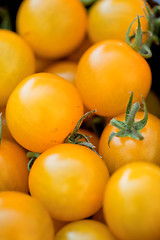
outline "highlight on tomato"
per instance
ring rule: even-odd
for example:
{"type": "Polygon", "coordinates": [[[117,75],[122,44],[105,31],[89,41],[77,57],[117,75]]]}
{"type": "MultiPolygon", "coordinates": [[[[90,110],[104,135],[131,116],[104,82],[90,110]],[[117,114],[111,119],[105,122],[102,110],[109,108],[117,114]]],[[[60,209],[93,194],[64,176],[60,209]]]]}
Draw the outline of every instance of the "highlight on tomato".
{"type": "Polygon", "coordinates": [[[23,79],[29,75],[34,73],[35,71],[35,58],[31,49],[28,44],[24,41],[24,39],[17,34],[11,31],[3,29],[0,29],[0,83],[0,107],[4,107],[6,104],[9,97],[11,93],[14,89],[23,79]]]}
{"type": "Polygon", "coordinates": [[[0,191],[18,191],[27,193],[29,192],[28,185],[28,176],[29,174],[27,168],[28,161],[25,150],[21,148],[18,144],[10,140],[2,138],[2,134],[3,130],[1,122],[1,112],[0,114],[0,170],[1,168],[0,177],[0,191]]]}
{"type": "Polygon", "coordinates": [[[13,192],[7,191],[9,192],[0,192],[0,235],[1,239],[10,240],[12,239],[17,240],[21,239],[38,240],[42,239],[49,240],[54,240],[54,228],[52,220],[49,214],[40,202],[30,196],[26,194],[12,191],[13,192]]]}
{"type": "Polygon", "coordinates": [[[17,14],[16,23],[17,28],[17,32],[26,40],[33,50],[37,56],[45,58],[59,58],[64,57],[68,55],[80,45],[84,38],[87,28],[87,16],[86,11],[82,3],[78,0],[59,0],[39,0],[35,1],[31,0],[24,0],[21,4],[17,14]]]}
{"type": "Polygon", "coordinates": [[[74,239],[83,240],[85,239],[90,240],[116,240],[116,239],[110,231],[108,227],[105,225],[97,221],[91,220],[82,220],[80,221],[72,222],[61,229],[56,235],[55,240],[70,240],[74,239]]]}
{"type": "MultiPolygon", "coordinates": [[[[125,41],[126,32],[129,27],[132,20],[136,18],[138,14],[143,17],[139,20],[141,21],[142,31],[145,32],[149,30],[148,21],[145,15],[144,9],[146,9],[146,7],[144,1],[140,0],[128,0],[130,1],[122,0],[102,0],[100,1],[96,1],[91,7],[89,11],[88,24],[88,32],[90,40],[94,43],[109,39],[114,39],[118,40],[125,41]]],[[[131,30],[131,35],[132,35],[136,32],[137,28],[137,23],[135,22],[131,30]]],[[[148,34],[144,34],[145,39],[146,41],[147,35],[148,34]]]]}
{"type": "Polygon", "coordinates": [[[51,74],[47,73],[38,73],[28,77],[22,81],[12,93],[8,101],[6,112],[6,116],[8,127],[12,135],[19,144],[30,151],[41,153],[52,146],[63,142],[68,135],[74,128],[77,122],[83,114],[83,104],[81,99],[77,91],[73,85],[66,80],[56,75],[51,74]]]}
{"type": "Polygon", "coordinates": [[[99,153],[102,157],[106,164],[111,174],[123,165],[130,162],[144,161],[154,163],[160,166],[160,157],[159,159],[160,151],[159,145],[160,141],[160,119],[153,115],[147,113],[145,102],[143,100],[144,108],[144,113],[139,111],[138,111],[140,106],[138,102],[134,103],[131,109],[133,97],[133,93],[132,92],[127,107],[126,114],[124,114],[112,119],[108,125],[105,128],[101,136],[99,144],[99,153]]]}
{"type": "Polygon", "coordinates": [[[43,203],[43,204],[49,212],[53,219],[61,221],[74,221],[89,217],[98,211],[102,205],[104,190],[109,177],[108,171],[102,159],[97,154],[87,147],[74,144],[70,144],[64,143],[53,147],[44,152],[36,159],[31,168],[29,176],[29,187],[31,195],[43,203]]]}
{"type": "Polygon", "coordinates": [[[132,91],[134,92],[134,102],[141,101],[142,97],[145,98],[150,90],[152,79],[151,70],[148,64],[144,58],[138,53],[125,43],[117,40],[107,40],[102,42],[101,42],[94,45],[87,50],[82,57],[78,65],[75,83],[85,105],[89,110],[97,109],[97,114],[103,116],[107,117],[111,117],[119,115],[125,112],[125,108],[128,101],[129,92],[132,91]]]}
{"type": "Polygon", "coordinates": [[[110,179],[106,187],[103,206],[105,218],[109,227],[113,233],[118,239],[127,240],[143,240],[141,239],[150,240],[156,240],[160,238],[160,204],[159,206],[160,198],[160,189],[159,185],[160,179],[160,167],[150,163],[144,162],[133,162],[135,163],[130,163],[122,167],[113,174],[110,179]]]}
{"type": "Polygon", "coordinates": [[[55,74],[61,77],[62,77],[67,80],[73,84],[74,84],[76,76],[77,66],[76,62],[70,61],[60,61],[49,65],[44,71],[50,73],[55,74]]]}

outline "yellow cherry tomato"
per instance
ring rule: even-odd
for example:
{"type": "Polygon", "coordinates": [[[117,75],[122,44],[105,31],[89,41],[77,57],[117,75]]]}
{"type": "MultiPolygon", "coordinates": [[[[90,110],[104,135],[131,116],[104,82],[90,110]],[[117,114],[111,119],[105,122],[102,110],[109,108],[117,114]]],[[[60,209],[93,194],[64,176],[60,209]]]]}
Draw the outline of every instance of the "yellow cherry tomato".
{"type": "Polygon", "coordinates": [[[86,147],[75,144],[60,144],[49,149],[40,155],[34,163],[31,169],[29,177],[29,187],[31,195],[41,201],[54,219],[61,221],[74,221],[89,217],[99,210],[102,205],[104,190],[109,177],[107,168],[101,158],[94,152],[86,147]]]}
{"type": "Polygon", "coordinates": [[[53,225],[52,220],[45,208],[37,200],[26,194],[15,192],[0,192],[0,239],[3,240],[45,240],[54,240],[54,229],[53,225]]]}
{"type": "Polygon", "coordinates": [[[97,114],[103,116],[109,117],[116,116],[124,112],[128,101],[129,92],[132,91],[134,92],[134,101],[142,102],[142,97],[145,98],[150,90],[151,84],[151,71],[149,66],[145,59],[138,54],[125,43],[120,41],[114,40],[108,40],[101,42],[94,45],[87,50],[82,57],[78,65],[75,83],[85,105],[89,110],[97,110],[97,114]]]}
{"type": "Polygon", "coordinates": [[[108,224],[111,230],[115,235],[118,239],[125,240],[156,240],[160,239],[160,203],[160,185],[159,187],[160,179],[160,168],[154,164],[142,162],[138,162],[134,163],[131,163],[121,168],[112,175],[109,181],[105,191],[104,204],[104,214],[108,224]]]}
{"type": "Polygon", "coordinates": [[[10,141],[15,141],[10,132],[7,125],[5,113],[5,108],[1,108],[0,110],[1,118],[1,135],[2,139],[6,139],[10,141]]]}
{"type": "MultiPolygon", "coordinates": [[[[110,173],[112,173],[118,169],[118,168],[127,163],[135,161],[145,161],[154,163],[160,165],[160,150],[159,146],[160,142],[160,120],[155,116],[151,114],[148,114],[148,120],[146,125],[141,131],[141,133],[144,138],[143,140],[136,140],[132,138],[128,137],[114,137],[110,143],[110,148],[108,145],[108,139],[112,131],[113,132],[117,132],[120,130],[110,124],[106,126],[101,136],[99,144],[99,152],[103,159],[105,161],[110,173]]],[[[145,113],[139,112],[136,114],[135,121],[143,119],[145,113]]],[[[115,118],[120,121],[124,121],[126,115],[122,115],[115,118]]]]}
{"type": "Polygon", "coordinates": [[[28,150],[35,152],[42,152],[52,146],[57,144],[62,143],[67,136],[74,128],[78,120],[82,117],[83,113],[83,104],[81,99],[77,91],[73,85],[66,80],[56,75],[51,74],[47,73],[39,73],[32,75],[22,81],[13,92],[10,97],[7,105],[6,112],[6,117],[8,126],[11,133],[18,143],[28,150]]]}
{"type": "Polygon", "coordinates": [[[50,73],[58,75],[62,77],[67,80],[73,84],[74,84],[75,78],[76,77],[77,65],[75,62],[69,61],[60,61],[55,63],[54,63],[45,69],[44,71],[50,73]]]}
{"type": "MultiPolygon", "coordinates": [[[[126,33],[133,19],[134,20],[137,16],[138,13],[140,16],[145,15],[143,8],[145,9],[145,5],[143,1],[141,0],[101,0],[95,2],[90,9],[89,13],[88,26],[88,31],[90,39],[93,43],[108,39],[115,39],[125,41],[125,39],[126,33]]],[[[148,30],[148,23],[146,17],[142,17],[140,20],[143,32],[148,30]]],[[[136,30],[137,26],[137,22],[135,22],[131,30],[131,36],[136,30]]]]}
{"type": "Polygon", "coordinates": [[[82,220],[80,221],[74,222],[67,225],[60,230],[56,235],[55,240],[116,240],[116,239],[112,234],[106,225],[103,224],[97,221],[91,220],[82,220]]]}
{"type": "Polygon", "coordinates": [[[2,139],[1,143],[0,144],[0,167],[1,171],[0,176],[0,191],[19,191],[28,193],[28,177],[29,173],[27,167],[28,161],[25,150],[23,149],[17,144],[13,142],[6,140],[2,139]]]}
{"type": "Polygon", "coordinates": [[[14,89],[18,84],[21,81],[27,76],[34,73],[35,71],[35,59],[31,49],[30,48],[26,42],[17,34],[13,32],[8,30],[4,30],[0,29],[0,105],[1,107],[6,105],[9,96],[14,89]]]}
{"type": "Polygon", "coordinates": [[[87,17],[85,9],[81,2],[78,0],[42,0],[35,1],[33,0],[24,0],[21,4],[18,12],[16,21],[17,29],[18,33],[28,42],[36,54],[38,56],[46,58],[58,58],[66,56],[79,46],[83,39],[84,38],[87,26],[87,17]]]}

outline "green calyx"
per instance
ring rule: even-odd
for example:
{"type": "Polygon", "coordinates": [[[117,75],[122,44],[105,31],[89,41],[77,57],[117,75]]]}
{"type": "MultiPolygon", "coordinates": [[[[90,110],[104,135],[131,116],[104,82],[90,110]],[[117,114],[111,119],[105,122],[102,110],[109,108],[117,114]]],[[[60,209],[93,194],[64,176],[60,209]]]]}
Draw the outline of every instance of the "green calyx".
{"type": "Polygon", "coordinates": [[[7,9],[3,8],[0,7],[0,27],[1,29],[5,29],[12,30],[12,27],[10,17],[8,12],[7,9]]]}
{"type": "Polygon", "coordinates": [[[142,41],[142,38],[143,34],[147,34],[148,32],[148,35],[151,35],[150,31],[146,32],[142,32],[141,24],[140,21],[140,17],[145,17],[143,16],[139,16],[137,13],[137,16],[131,23],[126,34],[126,42],[131,48],[137,52],[142,56],[145,58],[150,58],[152,55],[152,53],[149,47],[145,42],[145,45],[142,41]],[[131,37],[130,34],[131,28],[133,24],[136,20],[138,21],[138,25],[136,33],[134,33],[131,37]],[[134,41],[131,40],[134,39],[134,41]]]}
{"type": "Polygon", "coordinates": [[[0,113],[0,143],[1,145],[2,132],[2,120],[1,119],[2,113],[0,113]]]}
{"type": "Polygon", "coordinates": [[[72,133],[69,134],[66,138],[64,142],[66,143],[77,144],[83,146],[85,146],[89,148],[95,152],[98,153],[94,150],[95,146],[91,143],[90,142],[88,138],[89,137],[83,134],[78,132],[83,121],[88,117],[89,117],[93,116],[96,111],[95,109],[94,111],[92,111],[85,113],[82,117],[77,123],[72,133]]]}
{"type": "Polygon", "coordinates": [[[110,121],[110,124],[118,128],[120,131],[116,133],[114,132],[111,133],[108,139],[108,145],[110,148],[110,143],[113,137],[130,137],[137,140],[143,140],[143,137],[140,131],[141,130],[143,129],[146,124],[148,119],[148,115],[146,105],[144,99],[143,102],[144,113],[144,117],[142,120],[135,122],[135,117],[137,112],[140,108],[140,104],[137,102],[132,105],[133,97],[133,92],[132,92],[128,103],[125,115],[125,121],[119,121],[114,118],[110,121]]]}
{"type": "Polygon", "coordinates": [[[84,4],[83,5],[87,7],[91,5],[98,0],[82,0],[80,1],[84,4]]]}
{"type": "Polygon", "coordinates": [[[29,172],[30,172],[32,166],[35,161],[40,155],[40,153],[30,152],[27,153],[27,158],[29,158],[30,159],[28,163],[28,167],[27,165],[29,172]]]}

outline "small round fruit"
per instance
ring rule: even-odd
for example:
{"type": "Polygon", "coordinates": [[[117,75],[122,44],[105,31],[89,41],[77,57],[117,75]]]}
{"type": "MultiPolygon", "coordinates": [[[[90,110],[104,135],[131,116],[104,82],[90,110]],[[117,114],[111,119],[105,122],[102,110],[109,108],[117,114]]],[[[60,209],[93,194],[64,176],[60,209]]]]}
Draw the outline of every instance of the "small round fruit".
{"type": "Polygon", "coordinates": [[[75,62],[69,61],[61,61],[54,63],[45,69],[44,71],[50,73],[58,75],[62,77],[70,82],[74,84],[76,75],[77,68],[77,64],[75,62]]]}
{"type": "Polygon", "coordinates": [[[0,29],[0,106],[5,106],[7,102],[9,96],[14,89],[19,83],[21,81],[26,77],[31,74],[35,73],[35,59],[31,49],[30,48],[26,42],[17,34],[13,32],[8,30],[4,30],[0,29]]]}
{"type": "Polygon", "coordinates": [[[79,221],[71,223],[62,228],[56,235],[56,236],[55,240],[97,240],[116,240],[116,239],[112,234],[106,225],[103,224],[97,221],[91,220],[81,220],[83,221],[79,221]]]}
{"type": "Polygon", "coordinates": [[[18,144],[4,139],[3,138],[0,144],[0,167],[1,171],[0,176],[0,191],[19,191],[28,193],[29,192],[28,185],[28,177],[29,173],[27,167],[28,161],[25,150],[21,148],[18,144]]]}
{"type": "Polygon", "coordinates": [[[15,192],[0,192],[0,238],[4,240],[12,240],[10,239],[19,240],[54,240],[54,229],[53,225],[52,220],[45,208],[35,199],[30,196],[26,194],[15,192]]]}
{"type": "Polygon", "coordinates": [[[138,162],[134,163],[130,163],[116,171],[111,177],[109,181],[105,191],[104,204],[104,214],[108,224],[111,230],[119,240],[156,240],[160,239],[160,197],[160,189],[159,185],[160,181],[160,168],[154,164],[142,162],[138,162]]]}
{"type": "Polygon", "coordinates": [[[116,116],[124,112],[128,101],[129,92],[131,91],[134,92],[134,102],[140,101],[147,96],[151,86],[151,71],[149,66],[145,59],[132,49],[126,43],[115,40],[107,40],[102,42],[101,42],[94,45],[87,50],[82,57],[78,65],[75,83],[85,105],[89,110],[97,110],[97,114],[103,116],[109,117],[116,116]]]}
{"type": "Polygon", "coordinates": [[[70,144],[64,143],[50,148],[39,156],[34,163],[31,169],[29,177],[29,187],[31,195],[41,201],[54,219],[61,221],[74,221],[89,217],[99,210],[102,205],[104,190],[109,177],[108,171],[102,159],[94,152],[86,147],[75,144],[70,144]]]}
{"type": "Polygon", "coordinates": [[[21,4],[18,12],[16,21],[17,29],[18,33],[28,42],[37,56],[45,58],[58,58],[66,56],[69,54],[80,45],[85,35],[87,28],[87,16],[85,8],[79,0],[43,0],[24,0],[21,4]]]}
{"type": "MultiPolygon", "coordinates": [[[[146,125],[141,131],[142,137],[143,135],[143,140],[136,140],[130,137],[113,137],[110,143],[110,148],[108,145],[108,139],[112,131],[113,132],[117,132],[120,130],[110,124],[108,124],[104,129],[100,139],[99,146],[99,153],[102,157],[106,164],[109,170],[110,174],[111,174],[126,163],[137,161],[145,161],[153,163],[160,165],[160,150],[159,146],[160,140],[160,120],[155,116],[151,114],[148,114],[148,120],[146,125]]],[[[138,112],[135,118],[135,122],[140,121],[144,116],[144,112],[138,112]]],[[[120,121],[124,121],[125,117],[125,114],[122,115],[115,118],[120,121]]]]}
{"type": "Polygon", "coordinates": [[[62,143],[67,136],[74,128],[78,120],[82,117],[83,113],[83,104],[81,99],[77,91],[73,85],[66,80],[56,75],[51,74],[47,73],[39,73],[32,75],[22,81],[13,92],[9,98],[6,110],[6,116],[8,127],[12,135],[20,145],[27,149],[31,151],[40,153],[44,151],[52,146],[57,144],[62,143]]]}

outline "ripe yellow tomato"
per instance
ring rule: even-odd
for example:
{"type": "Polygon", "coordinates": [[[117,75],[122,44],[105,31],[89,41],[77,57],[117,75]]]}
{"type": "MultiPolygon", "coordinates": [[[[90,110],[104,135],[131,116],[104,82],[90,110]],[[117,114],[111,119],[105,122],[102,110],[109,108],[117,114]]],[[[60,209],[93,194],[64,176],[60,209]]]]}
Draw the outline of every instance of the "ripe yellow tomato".
{"type": "Polygon", "coordinates": [[[35,59],[31,49],[30,48],[26,42],[17,34],[13,32],[8,30],[4,30],[0,29],[0,105],[1,107],[6,105],[8,98],[11,93],[21,80],[22,80],[27,76],[34,73],[35,71],[35,59]]]}
{"type": "Polygon", "coordinates": [[[61,221],[74,221],[89,217],[99,210],[102,205],[104,190],[109,177],[107,168],[101,158],[94,152],[86,147],[74,144],[68,144],[64,143],[50,148],[39,156],[34,163],[31,169],[29,177],[29,187],[31,195],[41,201],[54,219],[61,221]]]}
{"type": "Polygon", "coordinates": [[[75,62],[69,61],[60,61],[55,63],[54,63],[45,69],[44,71],[50,73],[58,75],[62,77],[67,80],[73,84],[74,84],[76,75],[77,68],[77,64],[75,62]]]}
{"type": "Polygon", "coordinates": [[[151,84],[151,71],[149,66],[145,59],[133,50],[125,43],[120,41],[114,40],[108,40],[101,42],[94,45],[87,50],[82,57],[78,65],[75,83],[85,105],[89,110],[97,110],[97,114],[108,117],[116,116],[124,112],[127,104],[130,90],[134,92],[134,101],[142,102],[142,97],[145,98],[150,90],[151,84]]]}
{"type": "MultiPolygon", "coordinates": [[[[145,5],[143,1],[141,0],[102,0],[100,1],[96,1],[96,3],[90,8],[88,22],[88,31],[90,39],[93,43],[108,39],[115,39],[125,41],[125,36],[128,29],[133,19],[137,18],[137,14],[145,16],[144,15],[143,7],[145,10],[145,5]]],[[[142,17],[140,20],[143,32],[148,30],[148,23],[146,18],[142,17]]],[[[137,22],[135,22],[131,30],[131,36],[136,30],[137,26],[137,22]]]]}
{"type": "Polygon", "coordinates": [[[53,225],[52,220],[45,208],[35,199],[30,196],[26,194],[15,192],[0,192],[0,239],[3,240],[45,240],[54,240],[54,229],[53,225]]]}
{"type": "Polygon", "coordinates": [[[6,140],[2,139],[0,146],[0,167],[1,171],[0,176],[0,191],[19,191],[28,193],[29,192],[28,187],[28,175],[29,173],[27,167],[28,161],[25,150],[20,147],[19,145],[13,142],[6,140]]]}
{"type": "Polygon", "coordinates": [[[30,76],[20,83],[10,96],[7,106],[6,111],[6,117],[8,126],[11,133],[18,143],[28,150],[35,152],[42,152],[52,146],[57,144],[62,143],[67,136],[74,128],[78,120],[82,117],[83,113],[83,104],[81,99],[77,91],[73,85],[66,80],[56,75],[51,74],[47,73],[38,73],[30,76]]]}
{"type": "MultiPolygon", "coordinates": [[[[127,163],[135,161],[145,161],[154,163],[160,165],[160,150],[159,146],[160,142],[160,120],[155,116],[151,114],[148,114],[148,120],[146,125],[141,131],[141,133],[144,138],[143,140],[136,140],[132,138],[128,137],[113,137],[110,143],[110,148],[108,145],[108,139],[112,131],[113,132],[117,132],[120,130],[110,124],[106,126],[101,136],[99,144],[99,152],[103,159],[105,161],[110,173],[112,173],[118,169],[118,168],[127,163]]],[[[143,119],[144,113],[138,112],[135,118],[135,122],[140,120],[143,119]]],[[[117,116],[116,120],[124,121],[126,115],[117,116]]]]}
{"type": "Polygon", "coordinates": [[[160,189],[159,185],[160,181],[160,168],[154,164],[142,162],[138,162],[136,163],[131,163],[121,168],[112,175],[110,179],[106,188],[104,202],[104,211],[105,217],[110,228],[117,238],[123,240],[156,240],[160,239],[160,203],[160,189]]]}
{"type": "Polygon", "coordinates": [[[87,28],[87,17],[85,9],[81,2],[78,0],[42,0],[35,1],[33,0],[24,0],[21,5],[18,12],[16,21],[17,25],[17,30],[20,35],[28,42],[36,54],[38,56],[46,58],[58,58],[66,56],[79,46],[83,39],[85,35],[87,28]]]}
{"type": "Polygon", "coordinates": [[[56,235],[55,240],[116,240],[116,239],[112,234],[106,225],[103,224],[97,221],[91,220],[82,220],[80,221],[74,222],[67,225],[60,230],[56,235]]]}

